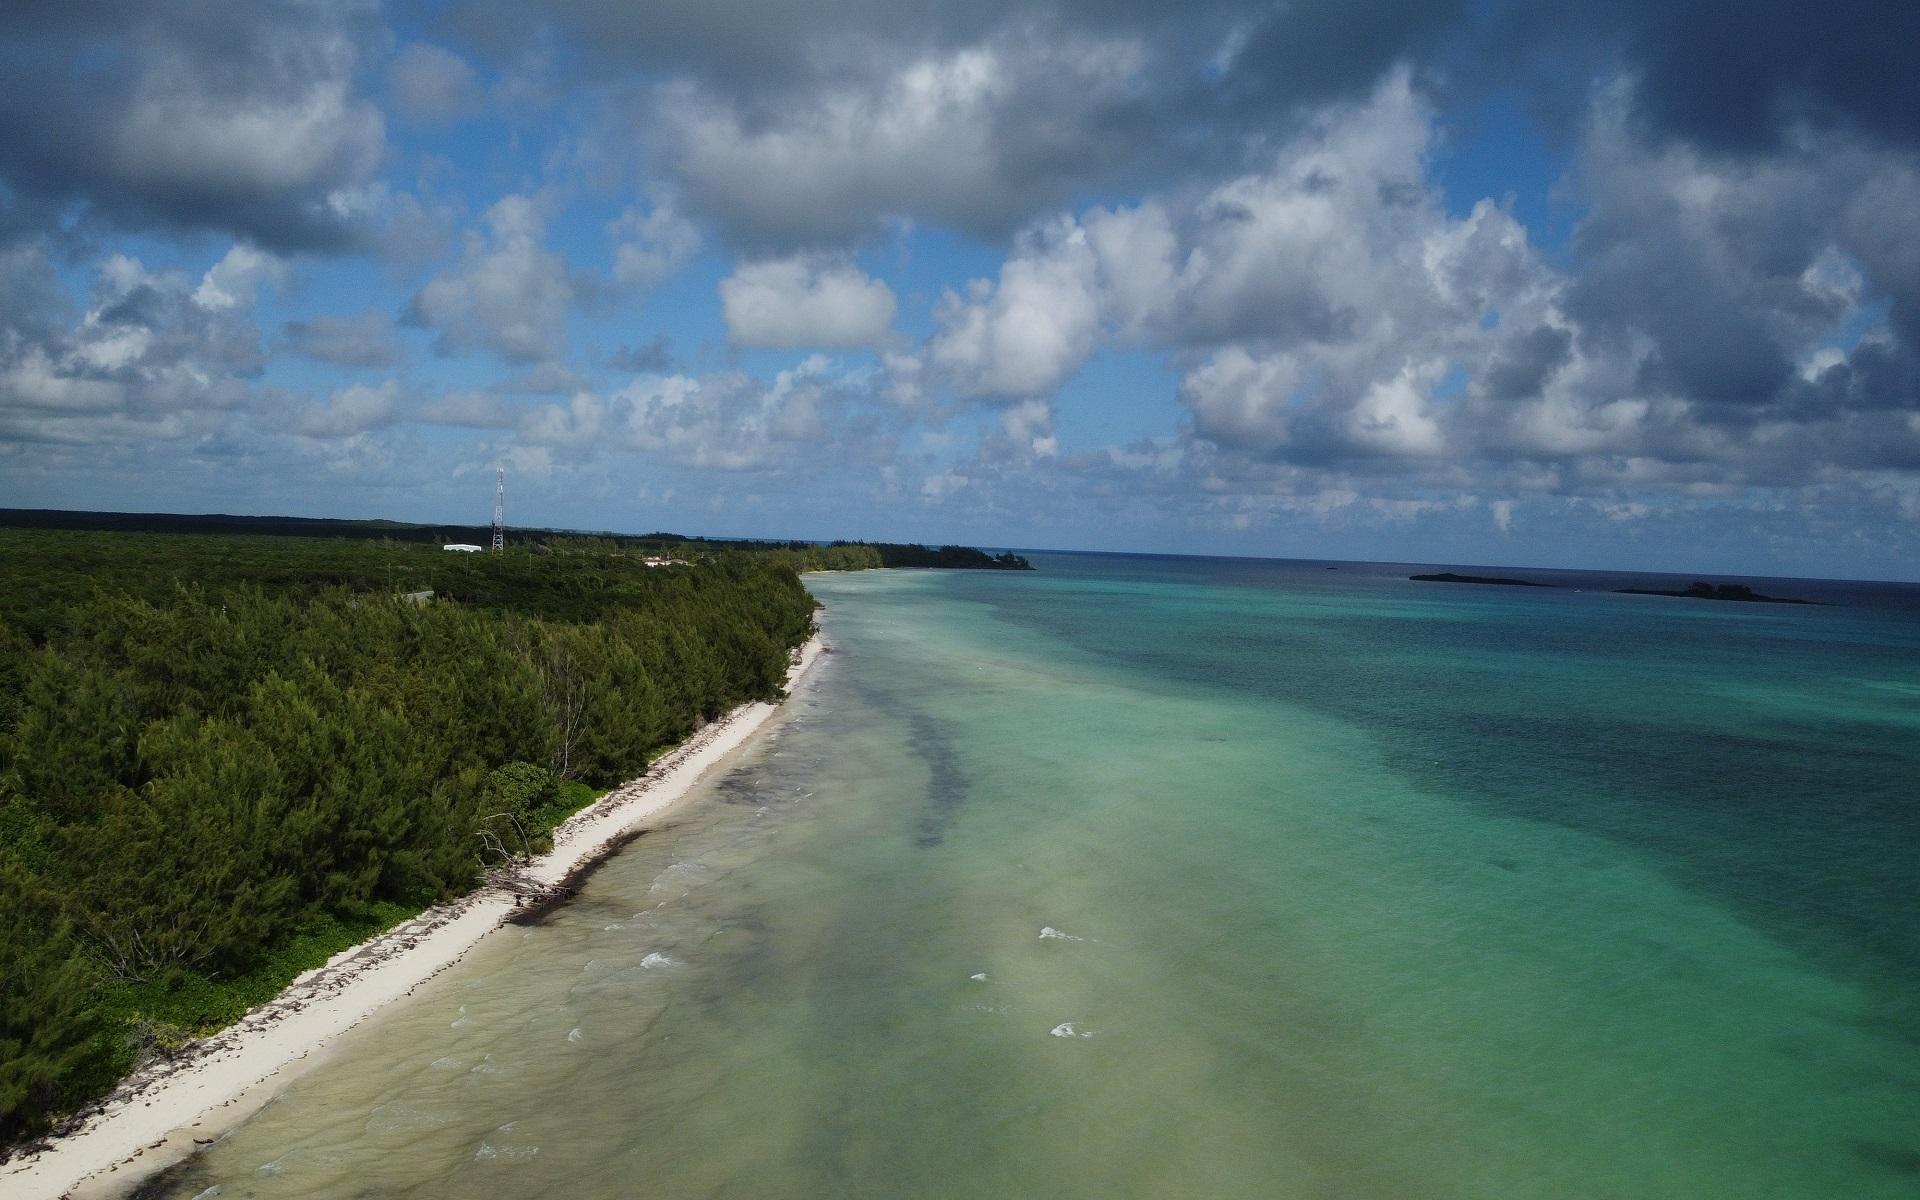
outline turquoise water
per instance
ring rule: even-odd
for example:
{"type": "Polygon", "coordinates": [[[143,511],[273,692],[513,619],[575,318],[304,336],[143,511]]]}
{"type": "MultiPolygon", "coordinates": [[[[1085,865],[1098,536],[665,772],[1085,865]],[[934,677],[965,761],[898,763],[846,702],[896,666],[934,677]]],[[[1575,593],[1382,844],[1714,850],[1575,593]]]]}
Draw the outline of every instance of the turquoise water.
{"type": "Polygon", "coordinates": [[[1830,609],[1744,606],[1581,591],[1607,581],[1560,574],[1552,591],[1410,584],[1406,568],[1039,555],[1039,574],[894,572],[812,578],[837,649],[792,716],[545,924],[490,941],[152,1191],[151,1195],[499,1197],[1906,1197],[1920,1192],[1920,618],[1910,590],[1799,587],[1849,601],[1830,609]]]}

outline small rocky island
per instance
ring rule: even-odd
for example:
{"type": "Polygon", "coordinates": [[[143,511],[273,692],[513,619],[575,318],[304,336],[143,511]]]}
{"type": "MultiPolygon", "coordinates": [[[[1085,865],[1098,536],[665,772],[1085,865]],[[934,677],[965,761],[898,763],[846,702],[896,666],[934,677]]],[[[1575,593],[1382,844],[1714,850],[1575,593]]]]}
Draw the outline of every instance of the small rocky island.
{"type": "Polygon", "coordinates": [[[1464,575],[1449,572],[1441,573],[1410,575],[1409,579],[1413,581],[1505,586],[1542,587],[1550,587],[1554,585],[1513,578],[1464,575]]]}
{"type": "Polygon", "coordinates": [[[1703,581],[1695,581],[1682,590],[1669,590],[1638,588],[1615,589],[1620,594],[1649,595],[1740,602],[1809,605],[1819,605],[1820,601],[1769,596],[1754,592],[1749,586],[1738,584],[1715,584],[1703,581]]]}

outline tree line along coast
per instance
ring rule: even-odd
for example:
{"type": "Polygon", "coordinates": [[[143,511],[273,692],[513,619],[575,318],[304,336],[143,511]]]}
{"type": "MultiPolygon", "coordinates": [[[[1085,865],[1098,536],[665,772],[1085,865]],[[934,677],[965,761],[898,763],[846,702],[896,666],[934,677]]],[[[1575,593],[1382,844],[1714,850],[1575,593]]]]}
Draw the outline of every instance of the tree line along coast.
{"type": "Polygon", "coordinates": [[[377,536],[136,531],[135,517],[93,526],[38,517],[0,530],[9,583],[0,594],[0,1149],[48,1130],[134,1069],[234,1020],[328,957],[436,903],[464,894],[507,857],[543,850],[558,823],[736,704],[779,697],[791,656],[813,630],[815,604],[798,573],[895,565],[1029,569],[1024,559],[955,547],[517,535],[502,554],[444,554],[435,527],[381,525],[377,536]],[[650,570],[647,557],[681,564],[650,570]]]}

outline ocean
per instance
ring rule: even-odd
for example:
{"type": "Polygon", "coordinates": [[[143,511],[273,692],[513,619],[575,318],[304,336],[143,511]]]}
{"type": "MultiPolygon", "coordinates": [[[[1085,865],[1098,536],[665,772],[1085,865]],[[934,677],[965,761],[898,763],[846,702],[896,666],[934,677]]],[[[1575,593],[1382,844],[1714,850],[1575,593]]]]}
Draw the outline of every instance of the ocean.
{"type": "Polygon", "coordinates": [[[1558,585],[1528,588],[1409,582],[1409,566],[1032,553],[1037,573],[898,571],[810,577],[834,648],[790,714],[542,924],[496,935],[145,1194],[172,1197],[672,1197],[1859,1198],[1920,1195],[1920,587],[1754,580],[1757,591],[1833,602],[1806,608],[1613,594],[1626,579],[1582,573],[1498,571],[1558,585]]]}

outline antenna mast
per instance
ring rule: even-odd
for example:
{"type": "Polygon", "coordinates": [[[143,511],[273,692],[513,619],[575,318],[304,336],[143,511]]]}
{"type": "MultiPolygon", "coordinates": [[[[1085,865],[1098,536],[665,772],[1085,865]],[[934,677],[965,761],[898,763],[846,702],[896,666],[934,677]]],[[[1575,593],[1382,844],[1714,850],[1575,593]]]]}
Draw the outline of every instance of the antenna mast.
{"type": "Polygon", "coordinates": [[[496,495],[493,515],[491,545],[491,553],[502,553],[504,545],[504,468],[497,468],[496,495]]]}

